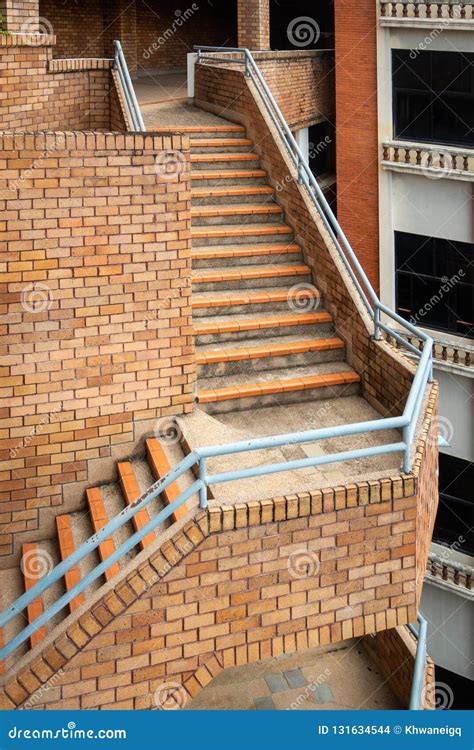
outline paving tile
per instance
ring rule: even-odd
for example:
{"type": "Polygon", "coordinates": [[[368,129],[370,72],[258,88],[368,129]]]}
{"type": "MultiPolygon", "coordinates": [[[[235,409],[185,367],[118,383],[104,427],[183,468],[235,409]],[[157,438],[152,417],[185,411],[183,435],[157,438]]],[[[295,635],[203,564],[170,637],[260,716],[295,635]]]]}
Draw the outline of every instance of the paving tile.
{"type": "Polygon", "coordinates": [[[306,679],[301,670],[299,668],[293,670],[284,672],[283,674],[288,683],[291,688],[299,688],[304,687],[307,683],[306,679]]]}
{"type": "Polygon", "coordinates": [[[273,700],[271,696],[266,696],[264,697],[254,699],[255,710],[276,710],[273,700]]]}
{"type": "Polygon", "coordinates": [[[322,704],[334,702],[335,700],[334,696],[330,687],[326,684],[322,684],[320,685],[316,685],[312,691],[313,699],[316,703],[322,704]]]}
{"type": "Polygon", "coordinates": [[[284,677],[282,673],[272,673],[274,674],[269,674],[264,677],[269,689],[273,693],[284,692],[288,690],[288,684],[284,677]]]}

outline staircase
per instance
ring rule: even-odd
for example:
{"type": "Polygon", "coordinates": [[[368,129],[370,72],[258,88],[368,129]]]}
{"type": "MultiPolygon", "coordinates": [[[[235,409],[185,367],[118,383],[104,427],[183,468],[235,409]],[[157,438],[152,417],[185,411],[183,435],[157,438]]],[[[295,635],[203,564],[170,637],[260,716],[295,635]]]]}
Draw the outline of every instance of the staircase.
{"type": "MultiPolygon", "coordinates": [[[[192,221],[192,296],[198,377],[197,402],[210,414],[333,397],[349,396],[359,392],[360,378],[346,362],[344,342],[336,333],[331,315],[321,306],[321,297],[282,211],[243,127],[223,121],[223,125],[179,128],[191,135],[192,221]]],[[[146,457],[117,463],[117,482],[87,489],[85,511],[56,516],[56,537],[50,540],[22,545],[21,567],[7,571],[10,584],[7,604],[12,602],[146,491],[158,479],[165,476],[184,454],[180,446],[169,447],[152,437],[145,441],[146,457]]],[[[151,505],[143,509],[27,608],[26,617],[30,624],[65,592],[70,590],[98,564],[107,560],[114,551],[195,480],[191,474],[172,484],[151,505]]],[[[155,540],[155,531],[144,537],[140,544],[112,565],[66,608],[38,630],[16,652],[17,657],[41,643],[56,626],[86,603],[87,598],[109,581],[155,540]]],[[[0,635],[8,643],[26,624],[17,616],[0,635]]],[[[187,514],[194,497],[159,528],[158,533],[187,514]]],[[[7,669],[13,664],[14,656],[7,659],[7,669]]]]}
{"type": "MultiPolygon", "coordinates": [[[[145,440],[145,456],[117,463],[117,482],[86,489],[86,508],[82,511],[56,516],[56,536],[52,539],[35,543],[22,544],[20,566],[1,573],[8,582],[8,590],[5,594],[4,606],[9,605],[79,547],[149,488],[156,480],[165,476],[171,469],[170,461],[178,461],[183,455],[178,446],[168,447],[155,438],[145,440]]],[[[30,604],[24,613],[25,618],[16,617],[0,633],[0,645],[11,640],[26,624],[30,624],[38,617],[65,592],[69,591],[97,565],[108,558],[125,541],[165,507],[173,502],[185,488],[194,482],[191,474],[169,485],[158,499],[138,512],[130,521],[102,543],[96,550],[89,553],[79,565],[73,568],[64,576],[64,580],[55,584],[30,604]]],[[[108,568],[103,575],[89,585],[85,594],[79,594],[70,604],[32,635],[29,643],[25,643],[8,659],[6,664],[0,663],[0,675],[10,668],[21,655],[43,642],[47,635],[69,615],[78,609],[105,583],[109,581],[144,549],[155,541],[156,535],[153,531],[144,537],[138,546],[108,568]]],[[[181,505],[159,529],[159,534],[186,515],[192,504],[193,498],[187,505],[181,505]]]]}
{"type": "Polygon", "coordinates": [[[313,285],[310,268],[304,263],[301,248],[295,243],[292,229],[287,223],[253,147],[242,126],[225,123],[220,126],[182,128],[191,138],[193,296],[192,303],[197,351],[198,383],[197,402],[210,414],[353,394],[359,391],[360,377],[345,362],[344,342],[336,335],[331,315],[322,309],[320,293],[313,285]]]}

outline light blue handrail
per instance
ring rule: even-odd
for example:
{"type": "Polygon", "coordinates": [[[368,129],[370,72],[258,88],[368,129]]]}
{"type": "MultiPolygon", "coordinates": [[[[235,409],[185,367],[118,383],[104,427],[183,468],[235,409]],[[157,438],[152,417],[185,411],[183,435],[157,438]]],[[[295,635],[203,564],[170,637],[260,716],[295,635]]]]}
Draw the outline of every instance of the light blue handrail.
{"type": "Polygon", "coordinates": [[[426,665],[427,653],[427,621],[420,613],[417,618],[419,626],[418,630],[411,624],[408,626],[411,631],[417,640],[417,647],[411,688],[409,710],[423,710],[423,706],[422,702],[424,690],[424,677],[426,665]]]}
{"type": "MultiPolygon", "coordinates": [[[[160,495],[172,483],[193,467],[197,467],[198,478],[173,502],[132,535],[108,557],[42,613],[34,622],[25,627],[0,650],[1,662],[110,567],[136,546],[146,535],[155,530],[194,494],[199,493],[200,508],[206,508],[208,504],[208,487],[218,484],[321,465],[398,452],[404,452],[404,471],[411,471],[410,452],[426,384],[431,379],[432,363],[431,352],[432,340],[398,315],[381,304],[326,201],[248,50],[225,50],[245,53],[246,70],[256,83],[260,83],[283,124],[279,126],[274,113],[272,117],[288,150],[296,162],[301,182],[307,190],[329,230],[341,257],[374,323],[374,337],[379,339],[379,331],[384,329],[419,356],[419,363],[405,407],[403,415],[357,423],[273,436],[196,449],[134,502],[115,517],[5,610],[0,615],[0,628],[2,628],[102,543],[160,495]],[[403,430],[402,441],[290,461],[209,475],[207,471],[207,459],[215,457],[264,450],[269,450],[285,446],[393,429],[403,430]],[[425,341],[422,353],[406,342],[380,319],[381,311],[425,341]],[[353,271],[353,267],[358,271],[360,281],[353,271]]],[[[128,74],[120,43],[116,43],[117,66],[121,66],[125,79],[128,74]]]]}
{"type": "Polygon", "coordinates": [[[134,131],[141,132],[145,132],[146,128],[143,119],[132,81],[131,79],[121,43],[119,40],[114,40],[114,68],[117,70],[124,95],[127,108],[132,124],[134,131]]]}

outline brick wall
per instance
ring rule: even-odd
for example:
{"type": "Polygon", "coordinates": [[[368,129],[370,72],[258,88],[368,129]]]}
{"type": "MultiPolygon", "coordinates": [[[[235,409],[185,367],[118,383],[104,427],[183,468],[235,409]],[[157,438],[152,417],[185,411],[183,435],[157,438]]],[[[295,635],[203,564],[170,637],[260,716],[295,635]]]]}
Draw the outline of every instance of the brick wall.
{"type": "MultiPolygon", "coordinates": [[[[153,696],[161,684],[182,683],[187,697],[195,694],[221,669],[382,631],[415,621],[415,545],[405,543],[414,532],[421,488],[416,478],[398,476],[368,485],[363,483],[315,492],[200,511],[167,541],[148,548],[106,595],[98,592],[92,600],[64,623],[48,645],[21,659],[14,674],[6,675],[4,706],[16,707],[29,700],[26,707],[58,709],[147,709],[153,706],[153,696]],[[31,701],[40,683],[49,679],[55,674],[54,686],[31,701]]],[[[424,419],[424,430],[429,429],[430,417],[424,419]]]]}
{"type": "Polygon", "coordinates": [[[104,12],[103,3],[96,0],[82,0],[78,3],[64,2],[60,0],[39,0],[39,12],[41,17],[47,19],[52,28],[57,40],[54,52],[55,57],[102,57],[111,55],[113,50],[104,48],[104,12]]]}
{"type": "Polygon", "coordinates": [[[11,32],[21,32],[26,33],[34,31],[38,31],[38,0],[0,0],[0,13],[3,17],[4,21],[4,27],[11,32]]]}
{"type": "Polygon", "coordinates": [[[0,90],[2,94],[0,101],[0,128],[4,130],[65,130],[110,129],[111,105],[111,96],[114,86],[111,76],[110,62],[106,60],[93,61],[81,60],[62,62],[52,60],[55,37],[0,35],[0,90]]]}
{"type": "Polygon", "coordinates": [[[238,5],[238,46],[248,48],[251,50],[265,50],[270,48],[270,0],[239,0],[238,5]]]}
{"type": "Polygon", "coordinates": [[[10,556],[20,538],[23,543],[40,525],[45,537],[52,530],[56,511],[66,500],[79,508],[83,487],[91,482],[89,472],[133,451],[141,429],[150,428],[159,415],[189,410],[194,372],[189,294],[190,242],[189,142],[187,138],[87,133],[0,134],[0,211],[5,272],[2,281],[3,348],[2,353],[3,396],[1,456],[4,460],[0,493],[0,552],[10,556]],[[155,170],[155,159],[169,148],[175,150],[181,171],[175,180],[162,179],[155,170]]]}
{"type": "MultiPolygon", "coordinates": [[[[362,643],[365,649],[381,670],[389,686],[398,698],[403,706],[409,707],[410,697],[416,653],[416,640],[407,627],[397,627],[377,633],[365,638],[362,643]]],[[[428,657],[424,677],[424,683],[422,696],[423,704],[426,709],[435,709],[434,700],[435,693],[433,687],[435,676],[434,662],[428,657]]]]}
{"type": "Polygon", "coordinates": [[[336,70],[336,101],[337,135],[336,160],[338,217],[366,272],[375,288],[379,289],[379,243],[377,85],[376,75],[377,55],[376,49],[377,3],[373,0],[362,0],[357,3],[357,12],[353,13],[346,0],[335,0],[336,70]]]}
{"type": "MultiPolygon", "coordinates": [[[[316,50],[305,51],[261,52],[254,55],[256,61],[289,126],[294,130],[307,127],[323,120],[333,118],[335,105],[334,98],[334,61],[333,54],[316,50]]],[[[196,103],[205,107],[210,103],[215,105],[224,115],[233,119],[241,119],[244,115],[245,102],[244,85],[239,74],[242,69],[230,63],[227,69],[234,70],[236,75],[221,72],[214,77],[212,71],[202,65],[197,68],[196,103]]]]}

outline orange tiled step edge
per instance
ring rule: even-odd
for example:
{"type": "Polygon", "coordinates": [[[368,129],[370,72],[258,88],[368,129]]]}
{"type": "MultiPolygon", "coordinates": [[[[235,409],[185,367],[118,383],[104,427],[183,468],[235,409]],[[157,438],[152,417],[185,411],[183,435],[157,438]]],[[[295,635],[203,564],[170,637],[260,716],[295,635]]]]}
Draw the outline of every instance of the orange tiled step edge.
{"type": "Polygon", "coordinates": [[[282,214],[282,209],[277,204],[246,204],[240,205],[232,204],[225,206],[214,206],[198,207],[191,210],[191,218],[200,218],[219,216],[238,215],[282,214]]]}
{"type": "Polygon", "coordinates": [[[325,312],[321,313],[311,313],[287,315],[284,314],[258,318],[258,317],[251,320],[234,320],[216,323],[194,323],[194,331],[196,335],[212,335],[220,333],[229,333],[241,331],[248,331],[281,327],[296,326],[303,326],[324,323],[328,323],[332,321],[332,316],[328,313],[325,312]]]}
{"type": "MultiPolygon", "coordinates": [[[[283,302],[289,299],[290,290],[284,290],[273,292],[263,292],[246,294],[240,293],[223,296],[206,296],[202,298],[193,298],[191,303],[193,309],[200,309],[210,307],[222,307],[237,306],[257,304],[269,304],[273,302],[283,302]]],[[[320,293],[315,289],[305,293],[307,297],[319,297],[320,293]]]]}
{"type": "MultiPolygon", "coordinates": [[[[171,467],[160,443],[154,438],[150,438],[146,440],[146,447],[149,463],[155,479],[159,479],[165,476],[171,469],[171,467]]],[[[163,491],[162,495],[168,505],[175,501],[181,493],[177,483],[173,482],[163,491]]],[[[172,515],[173,521],[177,521],[186,515],[188,509],[186,503],[175,510],[172,515]]]]}
{"type": "MultiPolygon", "coordinates": [[[[70,515],[56,516],[57,535],[61,559],[65,560],[71,553],[75,551],[75,546],[72,532],[70,515]]],[[[67,591],[70,591],[73,587],[79,583],[81,578],[79,568],[77,565],[65,574],[64,578],[67,591]]],[[[82,605],[85,600],[82,592],[69,603],[69,609],[71,613],[82,605]]]]}
{"type": "Polygon", "coordinates": [[[170,132],[174,134],[184,132],[182,133],[220,132],[224,133],[231,132],[245,132],[244,126],[236,125],[223,125],[215,126],[205,125],[189,126],[183,125],[178,126],[174,125],[172,126],[161,126],[157,132],[162,133],[166,133],[170,132]]]}
{"type": "Polygon", "coordinates": [[[193,260],[204,260],[259,256],[274,255],[293,254],[301,252],[301,248],[296,244],[282,244],[268,245],[262,244],[250,246],[242,246],[227,248],[226,246],[213,248],[197,248],[192,251],[191,256],[193,260]]]}
{"type": "Polygon", "coordinates": [[[192,170],[191,173],[192,180],[224,179],[256,178],[265,177],[267,173],[263,170],[259,169],[242,169],[238,170],[192,170]]]}
{"type": "Polygon", "coordinates": [[[259,186],[225,187],[221,188],[211,187],[207,188],[193,189],[191,192],[192,199],[198,199],[212,197],[226,197],[250,195],[270,195],[274,192],[272,187],[263,185],[259,186]]]}
{"type": "Polygon", "coordinates": [[[208,139],[204,138],[194,138],[191,145],[198,148],[215,147],[221,148],[224,147],[233,147],[252,146],[252,141],[247,138],[212,138],[208,139]]]}
{"type": "Polygon", "coordinates": [[[310,341],[294,342],[283,344],[278,344],[260,345],[257,347],[245,347],[200,353],[196,354],[196,361],[198,365],[203,365],[222,362],[238,361],[246,359],[258,359],[271,357],[286,356],[294,354],[301,354],[318,351],[324,351],[344,348],[344,342],[338,338],[329,338],[327,339],[315,339],[310,341]]]}
{"type": "Polygon", "coordinates": [[[259,156],[255,153],[229,152],[231,153],[223,152],[219,153],[207,154],[195,154],[191,153],[190,158],[191,163],[223,162],[240,161],[259,161],[259,156]]]}
{"type": "MultiPolygon", "coordinates": [[[[91,488],[86,490],[86,495],[89,506],[94,531],[97,532],[105,526],[108,521],[100,489],[101,488],[91,488]]],[[[106,560],[115,550],[115,544],[111,537],[103,541],[99,546],[99,554],[102,561],[106,560]]],[[[107,581],[111,580],[120,570],[118,563],[115,563],[105,571],[104,576],[107,581]]]]}
{"type": "Polygon", "coordinates": [[[218,227],[200,227],[191,229],[191,237],[194,239],[199,239],[217,237],[238,237],[252,235],[275,235],[292,234],[292,229],[288,226],[279,224],[275,225],[257,224],[259,225],[228,227],[224,226],[218,227]]]}
{"type": "MultiPolygon", "coordinates": [[[[21,567],[26,591],[30,590],[40,579],[36,571],[41,569],[41,564],[35,564],[35,557],[38,553],[38,549],[36,543],[27,543],[22,545],[22,563],[21,567]]],[[[27,608],[28,623],[31,624],[43,613],[43,604],[41,596],[31,603],[27,608]]],[[[45,637],[46,633],[44,626],[30,636],[30,643],[32,648],[39,644],[45,637]]]]}
{"type": "Polygon", "coordinates": [[[229,386],[221,389],[201,390],[198,394],[198,402],[206,403],[257,396],[271,395],[285,392],[328,387],[360,382],[360,377],[356,373],[346,372],[337,373],[273,381],[235,386],[229,386]]]}
{"type": "Polygon", "coordinates": [[[311,273],[309,267],[303,264],[298,265],[278,266],[257,266],[242,270],[217,271],[217,272],[208,271],[202,272],[196,272],[192,277],[192,283],[208,283],[228,281],[236,281],[248,279],[253,279],[307,275],[311,273]]]}
{"type": "MultiPolygon", "coordinates": [[[[128,505],[131,505],[134,501],[140,497],[140,491],[133,467],[130,462],[122,462],[117,465],[123,495],[128,505]]],[[[150,520],[150,516],[147,508],[143,508],[133,516],[132,521],[135,531],[138,531],[146,525],[150,520]]],[[[154,542],[155,536],[153,533],[149,533],[140,543],[141,548],[144,549],[154,542]]]]}

